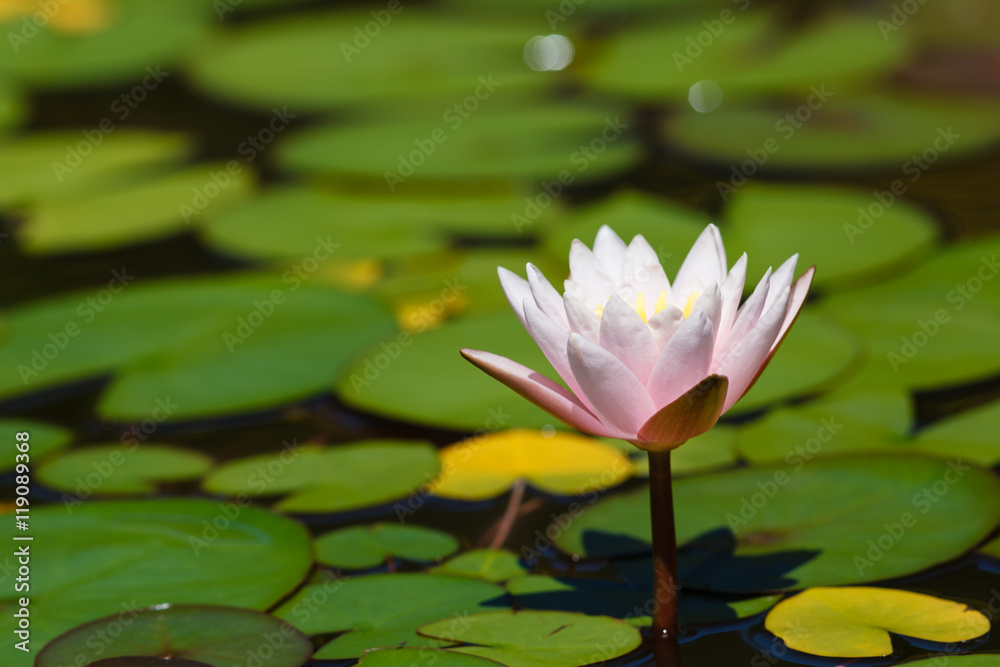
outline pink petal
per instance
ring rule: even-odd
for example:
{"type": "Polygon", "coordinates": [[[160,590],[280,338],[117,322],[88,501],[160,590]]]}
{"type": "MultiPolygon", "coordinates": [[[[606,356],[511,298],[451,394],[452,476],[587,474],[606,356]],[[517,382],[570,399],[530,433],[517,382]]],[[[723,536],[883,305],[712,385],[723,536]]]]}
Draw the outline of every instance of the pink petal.
{"type": "Polygon", "coordinates": [[[625,258],[626,248],[624,241],[607,225],[602,225],[596,236],[593,248],[593,254],[603,267],[606,273],[616,282],[621,280],[625,258]]]}
{"type": "Polygon", "coordinates": [[[523,308],[523,302],[525,298],[533,299],[528,282],[516,274],[503,267],[498,267],[498,275],[503,290],[512,308],[522,324],[526,326],[523,308]]]}
{"type": "Polygon", "coordinates": [[[697,299],[692,310],[692,314],[699,312],[704,313],[710,322],[713,330],[712,339],[713,349],[720,325],[721,311],[721,296],[719,288],[716,283],[712,283],[697,299]]]}
{"type": "Polygon", "coordinates": [[[555,323],[565,330],[569,329],[562,298],[537,267],[529,263],[527,267],[528,284],[536,305],[555,323]]]}
{"type": "Polygon", "coordinates": [[[627,366],[644,385],[658,357],[658,348],[651,332],[638,313],[615,293],[609,300],[600,320],[599,345],[613,354],[627,366]]]}
{"type": "Polygon", "coordinates": [[[769,268],[751,295],[739,310],[735,322],[724,343],[714,354],[713,372],[717,371],[720,365],[728,356],[731,350],[753,329],[760,317],[769,291],[770,284],[771,268],[769,268]]]}
{"type": "Polygon", "coordinates": [[[815,271],[815,266],[812,266],[799,278],[791,288],[788,303],[788,307],[784,321],[778,333],[777,338],[773,344],[771,350],[772,355],[780,344],[788,330],[794,322],[800,312],[810,288],[815,271]]]}
{"type": "MultiPolygon", "coordinates": [[[[569,279],[581,285],[587,292],[589,299],[598,304],[603,304],[615,288],[611,278],[589,248],[579,240],[574,239],[571,245],[569,258],[570,270],[570,275],[569,279]]],[[[586,303],[588,299],[581,299],[586,303]]]]}
{"type": "Polygon", "coordinates": [[[661,291],[666,292],[666,302],[671,304],[673,300],[670,283],[655,252],[642,235],[636,235],[626,249],[623,274],[623,281],[635,285],[637,291],[643,292],[645,300],[650,307],[656,302],[661,291]]]}
{"type": "Polygon", "coordinates": [[[461,354],[468,360],[482,370],[536,405],[571,426],[585,432],[602,437],[622,437],[620,433],[605,426],[572,394],[548,378],[514,361],[492,353],[466,349],[462,349],[461,354]]]}
{"type": "Polygon", "coordinates": [[[728,336],[735,322],[738,308],[742,295],[746,275],[747,257],[745,252],[733,266],[721,289],[722,304],[720,318],[716,334],[715,348],[718,353],[728,336]]]}
{"type": "Polygon", "coordinates": [[[664,406],[672,402],[696,385],[709,374],[714,344],[712,325],[704,313],[696,312],[683,322],[661,351],[647,382],[647,388],[656,406],[664,406]]]}
{"type": "Polygon", "coordinates": [[[637,440],[633,441],[636,446],[651,451],[661,451],[673,449],[688,440],[709,430],[717,421],[722,411],[728,388],[728,381],[725,376],[711,375],[676,400],[662,408],[645,423],[639,431],[637,440]]]}
{"type": "Polygon", "coordinates": [[[787,260],[772,274],[767,298],[764,304],[764,311],[767,311],[780,296],[788,286],[789,287],[794,279],[794,272],[798,257],[797,253],[787,260]]]}
{"type": "Polygon", "coordinates": [[[713,224],[709,224],[692,247],[680,268],[673,284],[673,295],[676,303],[686,300],[692,293],[703,291],[712,281],[722,285],[727,272],[726,255],[718,228],[713,224]]]}
{"type": "Polygon", "coordinates": [[[565,382],[572,392],[581,398],[586,406],[587,401],[574,375],[567,357],[566,349],[568,334],[545,315],[529,298],[523,302],[527,330],[554,369],[565,382]]]}
{"type": "Polygon", "coordinates": [[[570,334],[568,342],[568,354],[571,367],[595,415],[605,424],[625,434],[635,434],[639,428],[655,410],[653,403],[645,388],[628,368],[614,355],[577,334],[570,334]]]}
{"type": "Polygon", "coordinates": [[[595,343],[599,344],[600,319],[595,312],[586,307],[580,300],[571,295],[567,294],[563,301],[570,333],[579,333],[595,343]]]}
{"type": "Polygon", "coordinates": [[[655,314],[649,318],[647,323],[657,345],[658,349],[662,351],[663,348],[679,327],[685,320],[682,311],[673,305],[668,305],[665,309],[655,314]]]}
{"type": "Polygon", "coordinates": [[[729,390],[723,410],[724,413],[746,392],[759,373],[769,354],[786,316],[790,290],[786,288],[784,292],[766,313],[760,319],[756,326],[734,347],[718,369],[718,374],[729,377],[729,390]]]}

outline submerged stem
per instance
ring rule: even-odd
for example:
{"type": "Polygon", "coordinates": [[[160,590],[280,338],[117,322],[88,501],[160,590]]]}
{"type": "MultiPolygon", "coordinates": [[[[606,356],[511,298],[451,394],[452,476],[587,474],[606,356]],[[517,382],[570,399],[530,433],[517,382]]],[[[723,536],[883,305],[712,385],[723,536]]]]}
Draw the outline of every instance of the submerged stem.
{"type": "Polygon", "coordinates": [[[658,452],[649,452],[651,525],[654,568],[654,609],[652,623],[652,634],[653,648],[659,667],[677,667],[679,663],[677,642],[678,636],[677,608],[680,588],[677,573],[676,539],[672,492],[670,450],[658,452]]]}
{"type": "Polygon", "coordinates": [[[507,507],[500,521],[497,526],[496,532],[490,546],[491,549],[501,549],[508,537],[519,514],[526,487],[526,480],[520,477],[512,488],[507,507]]]}

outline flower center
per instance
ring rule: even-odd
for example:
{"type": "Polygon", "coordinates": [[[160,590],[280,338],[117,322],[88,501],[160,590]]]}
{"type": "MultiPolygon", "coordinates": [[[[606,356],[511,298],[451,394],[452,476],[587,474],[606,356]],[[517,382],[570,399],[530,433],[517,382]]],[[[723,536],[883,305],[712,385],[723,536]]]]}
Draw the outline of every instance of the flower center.
{"type": "Polygon", "coordinates": [[[683,315],[685,319],[689,317],[692,311],[694,306],[697,299],[700,294],[699,292],[693,292],[689,297],[684,307],[683,311],[683,315]]]}

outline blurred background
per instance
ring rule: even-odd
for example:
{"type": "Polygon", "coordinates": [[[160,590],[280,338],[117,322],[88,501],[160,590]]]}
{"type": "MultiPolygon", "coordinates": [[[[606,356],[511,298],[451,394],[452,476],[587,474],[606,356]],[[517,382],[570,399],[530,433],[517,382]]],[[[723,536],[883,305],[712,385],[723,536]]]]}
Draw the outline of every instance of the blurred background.
{"type": "MultiPolygon", "coordinates": [[[[590,244],[603,223],[627,239],[643,233],[672,277],[706,223],[719,224],[731,262],[747,251],[749,285],[793,253],[819,268],[810,301],[768,372],[702,445],[677,451],[679,474],[784,460],[789,444],[813,435],[817,417],[832,414],[852,425],[852,436],[826,444],[823,453],[898,451],[903,448],[996,465],[1000,450],[990,435],[1000,424],[1000,301],[996,190],[1000,152],[1000,4],[991,1],[601,0],[373,0],[0,0],[0,366],[0,412],[6,425],[44,433],[34,452],[44,462],[92,444],[169,441],[191,447],[202,459],[178,459],[148,492],[195,493],[208,466],[249,454],[278,451],[286,438],[333,442],[388,435],[447,444],[471,433],[523,427],[550,433],[561,424],[461,360],[459,347],[490,350],[555,375],[510,311],[496,278],[498,264],[521,274],[529,261],[559,285],[574,237],[590,244]]],[[[56,501],[93,463],[84,457],[46,478],[41,497],[56,501]]],[[[475,534],[482,517],[461,514],[433,520],[475,534]]],[[[97,493],[142,495],[144,487],[111,488],[97,493]]]]}

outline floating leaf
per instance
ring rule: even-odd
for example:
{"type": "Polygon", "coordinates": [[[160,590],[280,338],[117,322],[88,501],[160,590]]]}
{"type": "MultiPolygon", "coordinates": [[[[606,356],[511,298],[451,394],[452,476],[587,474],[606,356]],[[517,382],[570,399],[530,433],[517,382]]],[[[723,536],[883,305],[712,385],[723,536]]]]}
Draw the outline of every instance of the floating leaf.
{"type": "MultiPolygon", "coordinates": [[[[111,614],[131,614],[135,609],[168,603],[222,605],[265,610],[297,586],[312,565],[311,545],[303,525],[258,509],[230,502],[175,499],[165,500],[75,502],[32,509],[31,518],[31,613],[32,645],[42,646],[56,636],[81,624],[111,614]],[[34,549],[33,544],[45,544],[45,549],[34,549]]],[[[9,635],[16,621],[12,614],[19,594],[11,587],[0,596],[3,632],[9,635]]],[[[23,655],[8,642],[0,650],[4,664],[19,664],[15,655],[23,655]]],[[[4,521],[0,532],[8,544],[16,533],[13,520],[4,521]]]]}
{"type": "MultiPolygon", "coordinates": [[[[677,537],[683,557],[690,559],[680,578],[689,585],[719,591],[763,591],[865,582],[907,575],[960,556],[992,531],[1000,518],[1000,482],[993,474],[957,459],[949,461],[921,456],[874,456],[815,459],[797,470],[790,464],[736,470],[676,480],[674,487],[675,506],[687,508],[677,516],[677,537]]],[[[588,509],[565,530],[560,529],[556,541],[566,552],[599,557],[649,552],[648,490],[643,490],[609,498],[588,509]]]]}
{"type": "Polygon", "coordinates": [[[936,642],[949,643],[967,641],[985,634],[991,629],[988,617],[964,604],[903,590],[868,587],[846,587],[842,588],[812,588],[777,604],[766,616],[765,627],[783,640],[787,647],[801,652],[830,657],[873,657],[891,655],[893,651],[890,633],[936,642]]]}
{"type": "Polygon", "coordinates": [[[741,455],[753,463],[785,462],[798,468],[817,456],[826,456],[830,454],[899,451],[910,443],[907,437],[912,425],[912,405],[909,395],[896,391],[859,390],[855,392],[828,396],[805,404],[775,410],[738,430],[736,440],[741,455]]]}
{"type": "Polygon", "coordinates": [[[253,183],[253,175],[246,167],[238,163],[231,169],[224,163],[201,166],[155,177],[94,195],[52,202],[45,201],[29,210],[19,233],[26,252],[37,253],[98,250],[148,240],[184,230],[190,222],[217,215],[248,195],[253,183]]]}
{"type": "Polygon", "coordinates": [[[1000,446],[995,435],[1000,429],[1000,403],[993,403],[937,422],[919,432],[913,444],[923,451],[944,456],[961,456],[973,462],[988,466],[1000,463],[1000,446]]]}
{"type": "Polygon", "coordinates": [[[441,646],[449,643],[417,636],[414,627],[433,620],[452,617],[448,622],[460,624],[465,616],[494,607],[506,607],[503,589],[490,583],[467,578],[425,574],[394,573],[374,575],[307,586],[279,607],[274,614],[286,619],[308,635],[345,632],[316,652],[315,659],[338,659],[359,657],[368,649],[399,646],[441,646]]]}
{"type": "Polygon", "coordinates": [[[100,399],[100,413],[124,420],[179,420],[262,408],[301,399],[324,390],[335,372],[362,344],[392,329],[391,317],[375,301],[305,282],[297,275],[240,274],[208,278],[195,277],[143,283],[138,269],[116,269],[107,289],[86,290],[18,307],[9,313],[9,337],[0,350],[0,362],[16,371],[0,379],[0,397],[7,398],[115,372],[115,378],[100,399]]]}
{"type": "Polygon", "coordinates": [[[525,575],[526,569],[520,562],[516,555],[507,551],[495,549],[475,549],[461,554],[432,570],[436,573],[480,579],[494,583],[505,581],[525,575]]]}
{"type": "Polygon", "coordinates": [[[469,616],[463,624],[450,619],[418,627],[418,632],[425,636],[470,644],[448,650],[488,658],[504,664],[528,667],[568,667],[606,661],[626,654],[641,645],[641,637],[635,628],[619,620],[606,617],[559,612],[516,612],[500,611],[469,616]]]}
{"type": "Polygon", "coordinates": [[[46,645],[36,658],[35,667],[60,667],[78,662],[82,656],[89,661],[119,657],[154,656],[172,660],[194,660],[212,667],[230,667],[246,659],[248,655],[262,655],[270,649],[272,655],[265,661],[268,667],[300,667],[312,654],[312,643],[295,628],[268,615],[246,609],[206,606],[175,605],[130,611],[127,616],[117,615],[97,620],[77,627],[46,645]],[[115,639],[109,642],[96,640],[109,635],[115,639]]]}
{"type": "Polygon", "coordinates": [[[438,667],[498,667],[500,663],[480,657],[436,649],[424,648],[404,648],[394,649],[379,649],[366,652],[358,664],[362,667],[410,667],[425,660],[438,667]]]}
{"type": "Polygon", "coordinates": [[[951,655],[943,654],[927,659],[913,661],[905,663],[909,666],[916,667],[995,667],[999,658],[1000,660],[1000,654],[994,653],[983,653],[972,655],[951,655]]]}
{"type": "Polygon", "coordinates": [[[358,569],[377,567],[391,557],[414,561],[433,561],[449,555],[458,549],[458,541],[446,533],[419,526],[410,526],[391,524],[375,524],[367,526],[354,526],[327,533],[315,540],[315,547],[318,561],[328,566],[358,569]]]}
{"type": "MultiPolygon", "coordinates": [[[[289,169],[333,175],[348,175],[383,180],[389,191],[405,193],[407,186],[420,182],[486,181],[515,178],[530,182],[545,178],[553,191],[582,180],[598,178],[621,172],[640,158],[640,148],[629,129],[635,122],[620,108],[562,104],[542,106],[536,104],[514,109],[483,109],[452,129],[437,109],[429,118],[408,114],[404,120],[367,119],[350,123],[340,122],[299,132],[280,146],[279,161],[289,169]]],[[[511,224],[525,225],[532,219],[526,202],[504,215],[505,221],[518,214],[511,224]]],[[[533,205],[540,211],[552,204],[552,191],[536,195],[533,205]]]]}
{"type": "Polygon", "coordinates": [[[937,226],[930,213],[907,201],[897,201],[887,208],[878,203],[871,191],[829,186],[778,185],[754,183],[745,186],[733,195],[724,213],[729,225],[726,236],[728,253],[734,257],[745,251],[749,257],[788,257],[796,253],[800,254],[799,267],[817,266],[817,286],[840,286],[864,283],[881,276],[891,277],[929,252],[938,236],[937,226]],[[868,210],[877,206],[880,212],[873,223],[868,210]]]}
{"type": "Polygon", "coordinates": [[[440,452],[443,473],[433,481],[430,490],[435,495],[466,500],[481,500],[495,497],[503,493],[521,478],[544,492],[566,495],[581,495],[611,487],[627,479],[632,473],[632,462],[616,449],[593,439],[563,431],[555,431],[549,435],[529,429],[516,429],[472,438],[447,447],[440,452]]]}
{"type": "Polygon", "coordinates": [[[464,347],[487,350],[515,359],[549,377],[557,377],[540,351],[513,313],[507,311],[456,321],[416,335],[406,334],[384,340],[357,357],[357,361],[345,370],[337,382],[337,394],[347,403],[356,408],[415,423],[468,431],[491,431],[511,427],[540,427],[553,424],[554,418],[475,368],[461,357],[457,350],[464,347]],[[435,378],[434,391],[413,391],[413,387],[425,384],[428,378],[435,378]]]}
{"type": "Polygon", "coordinates": [[[364,442],[326,448],[314,447],[306,448],[292,447],[278,455],[266,454],[235,461],[220,467],[204,480],[203,487],[210,492],[234,495],[244,493],[251,496],[291,494],[276,504],[279,510],[291,512],[342,512],[379,505],[406,497],[436,475],[439,465],[436,449],[430,444],[388,440],[364,442]]]}
{"type": "MultiPolygon", "coordinates": [[[[38,461],[66,447],[73,440],[73,435],[71,431],[53,424],[31,420],[10,418],[0,419],[0,432],[10,434],[10,438],[16,442],[15,435],[24,432],[29,434],[28,442],[30,447],[27,453],[29,466],[37,465],[38,461]]],[[[0,474],[14,469],[17,463],[14,455],[23,452],[17,451],[0,464],[0,474]]]]}
{"type": "Polygon", "coordinates": [[[161,482],[190,480],[202,476],[212,465],[212,459],[199,452],[174,446],[145,444],[140,447],[117,444],[109,444],[75,448],[44,463],[37,471],[38,480],[53,489],[74,493],[78,499],[85,499],[93,495],[154,493],[161,482]]]}
{"type": "MultiPolygon", "coordinates": [[[[671,451],[671,467],[673,475],[687,475],[701,473],[728,467],[736,461],[735,445],[737,429],[723,425],[716,425],[706,432],[687,441],[684,446],[671,451]]],[[[648,454],[623,440],[609,438],[601,440],[620,450],[632,460],[634,467],[633,475],[637,477],[649,477],[648,454]]]]}

